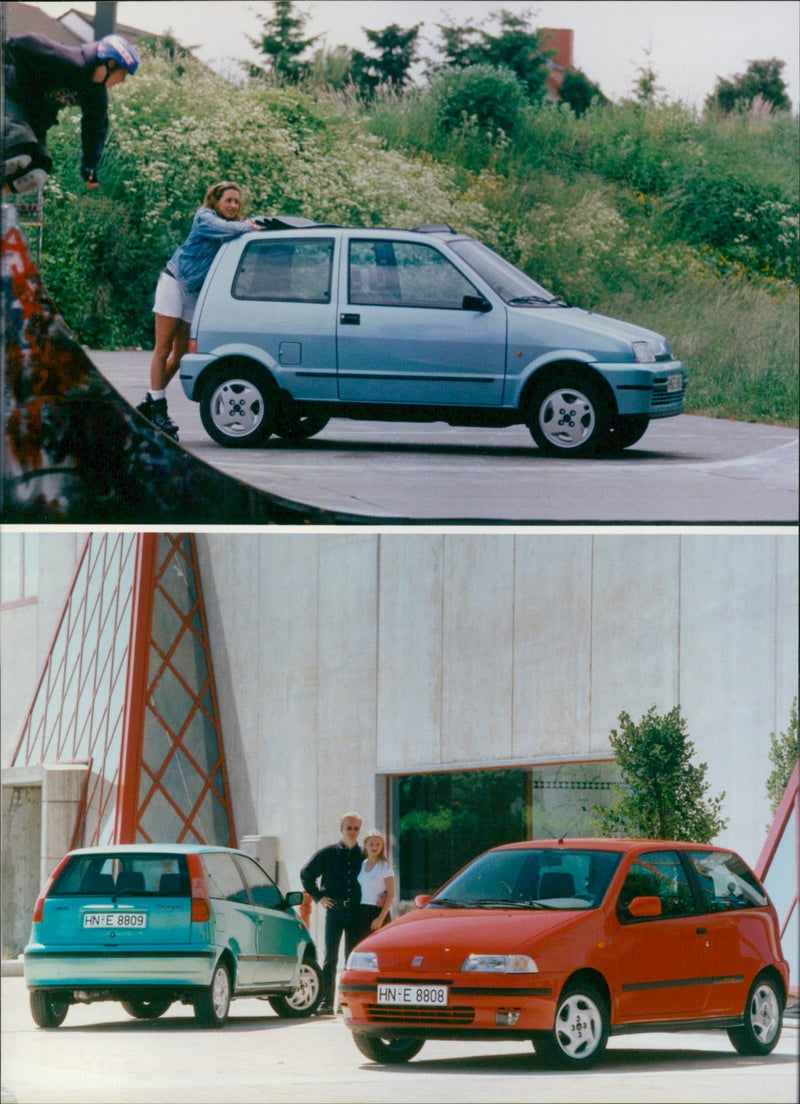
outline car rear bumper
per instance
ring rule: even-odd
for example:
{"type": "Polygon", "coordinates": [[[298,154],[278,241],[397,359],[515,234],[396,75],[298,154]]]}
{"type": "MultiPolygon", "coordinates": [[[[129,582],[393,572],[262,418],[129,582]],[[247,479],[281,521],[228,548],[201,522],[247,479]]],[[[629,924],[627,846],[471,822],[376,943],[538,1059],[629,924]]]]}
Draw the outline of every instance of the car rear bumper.
{"type": "Polygon", "coordinates": [[[135,950],[128,948],[117,950],[62,949],[57,952],[43,949],[26,948],[23,969],[26,985],[30,988],[69,988],[147,986],[206,986],[210,983],[218,950],[212,947],[188,947],[175,946],[161,949],[135,950]]]}

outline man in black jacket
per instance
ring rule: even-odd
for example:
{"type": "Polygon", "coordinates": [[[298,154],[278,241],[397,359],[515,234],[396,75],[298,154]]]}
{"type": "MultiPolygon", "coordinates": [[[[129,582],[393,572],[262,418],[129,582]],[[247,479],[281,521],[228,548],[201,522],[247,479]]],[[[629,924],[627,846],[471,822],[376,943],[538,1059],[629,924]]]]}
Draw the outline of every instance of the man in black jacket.
{"type": "Polygon", "coordinates": [[[318,1011],[322,1014],[333,1013],[335,1006],[336,972],[342,935],[345,935],[345,958],[349,955],[360,935],[360,915],[359,908],[361,895],[358,877],[363,861],[363,854],[358,845],[358,836],[361,826],[361,818],[358,813],[350,812],[341,816],[340,825],[341,838],[338,843],[326,846],[315,853],[301,871],[300,877],[304,890],[318,903],[326,909],[325,924],[325,950],[323,968],[323,999],[318,1011]]]}
{"type": "Polygon", "coordinates": [[[122,37],[114,34],[78,47],[67,47],[35,33],[9,39],[5,45],[4,58],[5,103],[3,125],[4,192],[28,193],[39,190],[48,177],[53,162],[45,145],[47,132],[58,120],[58,114],[64,106],[77,105],[81,108],[82,176],[90,190],[98,186],[97,170],[108,132],[108,90],[121,83],[138,68],[139,57],[135,48],[122,37]]]}

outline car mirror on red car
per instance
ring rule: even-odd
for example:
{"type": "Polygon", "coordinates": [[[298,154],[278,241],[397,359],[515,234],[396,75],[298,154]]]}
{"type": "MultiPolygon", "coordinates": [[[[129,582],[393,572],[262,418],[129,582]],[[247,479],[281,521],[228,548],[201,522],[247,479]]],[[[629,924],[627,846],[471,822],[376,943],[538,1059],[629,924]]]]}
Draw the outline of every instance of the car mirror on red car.
{"type": "Polygon", "coordinates": [[[631,916],[637,918],[655,917],[660,916],[662,912],[661,901],[657,896],[640,896],[632,899],[628,907],[628,911],[631,916]]]}

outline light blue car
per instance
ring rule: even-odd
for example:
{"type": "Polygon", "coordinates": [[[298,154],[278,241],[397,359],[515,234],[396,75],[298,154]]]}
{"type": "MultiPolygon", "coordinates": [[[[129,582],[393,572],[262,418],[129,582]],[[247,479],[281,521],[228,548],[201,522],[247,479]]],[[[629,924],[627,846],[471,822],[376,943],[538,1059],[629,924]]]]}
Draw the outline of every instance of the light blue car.
{"type": "Polygon", "coordinates": [[[279,1016],[298,1018],[313,1015],[321,999],[321,975],[310,934],[292,908],[303,901],[302,891],[283,894],[259,864],[245,852],[221,847],[153,844],[98,847],[74,850],[64,857],[36,902],[30,939],[24,951],[24,971],[33,1017],[39,1027],[53,1028],[61,1025],[71,1004],[115,1000],[135,1019],[156,1019],[176,1001],[192,1005],[197,1022],[203,1027],[219,1027],[226,1021],[232,997],[266,998],[279,1016]]]}
{"type": "Polygon", "coordinates": [[[314,224],[305,219],[262,219],[265,229],[248,233],[221,247],[201,291],[180,376],[187,397],[199,403],[204,428],[215,441],[226,446],[259,446],[273,434],[298,441],[322,430],[331,417],[397,421],[442,421],[453,425],[495,427],[526,424],[541,451],[551,455],[584,456],[627,447],[640,439],[651,420],[682,413],[687,373],[662,336],[640,327],[582,310],[552,294],[480,242],[437,224],[412,230],[358,229],[314,224]]]}

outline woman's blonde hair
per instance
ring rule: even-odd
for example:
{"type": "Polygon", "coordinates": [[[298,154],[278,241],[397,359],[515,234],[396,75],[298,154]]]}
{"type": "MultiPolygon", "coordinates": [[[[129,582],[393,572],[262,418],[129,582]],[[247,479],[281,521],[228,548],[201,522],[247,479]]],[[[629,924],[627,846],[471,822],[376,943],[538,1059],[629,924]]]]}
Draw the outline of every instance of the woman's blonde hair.
{"type": "Polygon", "coordinates": [[[381,851],[378,857],[380,859],[388,861],[386,837],[378,828],[374,828],[365,834],[362,844],[365,856],[367,852],[366,844],[368,840],[373,837],[381,840],[381,851]]]}
{"type": "Polygon", "coordinates": [[[222,181],[212,185],[208,188],[204,198],[203,205],[205,207],[216,209],[216,204],[225,192],[232,189],[237,191],[241,199],[242,194],[242,188],[238,183],[230,181],[222,181]]]}

